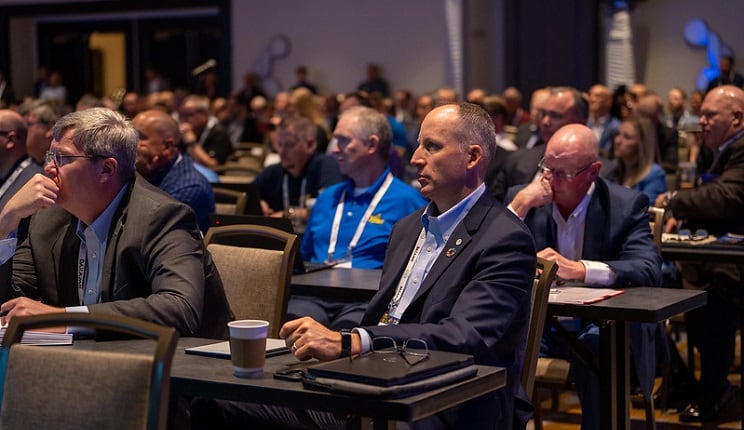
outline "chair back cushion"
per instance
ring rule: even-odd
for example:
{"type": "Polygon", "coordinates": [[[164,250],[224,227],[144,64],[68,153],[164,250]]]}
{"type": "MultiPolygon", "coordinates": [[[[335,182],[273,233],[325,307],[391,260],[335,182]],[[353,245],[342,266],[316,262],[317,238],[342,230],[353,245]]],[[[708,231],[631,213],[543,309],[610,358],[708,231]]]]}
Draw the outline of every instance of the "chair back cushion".
{"type": "MultiPolygon", "coordinates": [[[[281,276],[281,269],[284,256],[283,251],[255,248],[241,247],[211,243],[207,247],[212,256],[223,283],[226,295],[231,308],[237,319],[262,319],[274,324],[277,306],[281,306],[281,292],[285,290],[287,286],[281,276]]],[[[271,327],[271,331],[278,330],[278,327],[271,327]]]]}
{"type": "Polygon", "coordinates": [[[0,429],[89,429],[126,430],[147,428],[147,416],[150,382],[153,360],[152,355],[134,354],[124,354],[57,347],[14,344],[10,350],[0,417],[0,429]]]}

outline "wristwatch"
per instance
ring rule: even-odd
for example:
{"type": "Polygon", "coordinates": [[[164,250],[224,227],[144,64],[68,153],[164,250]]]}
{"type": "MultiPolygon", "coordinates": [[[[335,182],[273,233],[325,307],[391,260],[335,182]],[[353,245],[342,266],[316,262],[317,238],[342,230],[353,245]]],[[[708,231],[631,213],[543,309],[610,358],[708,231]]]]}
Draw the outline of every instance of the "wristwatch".
{"type": "Polygon", "coordinates": [[[341,337],[341,353],[340,358],[344,358],[351,355],[352,339],[352,333],[347,329],[343,329],[345,330],[340,330],[341,337]]]}

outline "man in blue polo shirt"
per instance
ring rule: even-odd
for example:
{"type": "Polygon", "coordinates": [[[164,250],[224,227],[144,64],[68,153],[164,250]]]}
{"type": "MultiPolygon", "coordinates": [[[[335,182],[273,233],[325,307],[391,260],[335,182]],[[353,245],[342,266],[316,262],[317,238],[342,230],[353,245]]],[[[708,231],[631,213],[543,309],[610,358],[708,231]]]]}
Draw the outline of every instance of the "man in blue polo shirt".
{"type": "MultiPolygon", "coordinates": [[[[302,241],[301,254],[305,261],[334,263],[337,267],[377,269],[382,267],[388,240],[394,224],[399,220],[425,205],[426,201],[416,190],[393,176],[387,164],[387,159],[391,149],[392,132],[385,116],[371,108],[357,106],[344,111],[333,133],[338,145],[332,151],[342,173],[348,177],[347,181],[329,187],[319,195],[309,218],[302,241]]],[[[364,303],[336,303],[308,297],[293,297],[289,302],[288,317],[310,316],[335,328],[348,328],[358,325],[366,307],[364,303]]]]}

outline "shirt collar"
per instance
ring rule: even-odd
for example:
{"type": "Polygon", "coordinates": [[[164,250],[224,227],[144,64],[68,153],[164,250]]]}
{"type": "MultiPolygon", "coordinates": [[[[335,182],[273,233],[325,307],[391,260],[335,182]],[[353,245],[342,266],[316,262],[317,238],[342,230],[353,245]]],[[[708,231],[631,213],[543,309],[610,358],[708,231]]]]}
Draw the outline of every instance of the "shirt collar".
{"type": "Polygon", "coordinates": [[[77,232],[79,237],[85,229],[89,228],[93,230],[100,242],[105,242],[107,239],[111,224],[115,213],[129,186],[129,184],[125,184],[116,196],[103,212],[92,222],[90,226],[86,226],[81,220],[78,220],[77,232]]]}
{"type": "Polygon", "coordinates": [[[738,132],[734,135],[725,141],[722,145],[718,147],[718,153],[721,153],[729,146],[735,141],[739,139],[743,136],[744,136],[744,129],[738,132]]]}
{"type": "Polygon", "coordinates": [[[426,209],[422,215],[422,223],[427,233],[431,232],[437,240],[438,245],[443,244],[449,237],[454,229],[467,214],[469,211],[481,197],[485,191],[485,184],[482,184],[466,197],[451,208],[438,216],[433,216],[432,202],[427,205],[426,209]]]}
{"type": "Polygon", "coordinates": [[[594,181],[592,182],[585,196],[569,216],[568,219],[564,220],[556,204],[554,202],[552,205],[552,215],[554,219],[557,223],[561,223],[565,224],[572,218],[581,218],[585,217],[585,212],[587,208],[592,196],[596,186],[594,181]]]}
{"type": "MultiPolygon", "coordinates": [[[[370,186],[363,193],[355,197],[360,197],[365,195],[374,196],[383,184],[388,173],[390,173],[390,168],[386,167],[383,173],[376,179],[374,183],[370,186]]],[[[354,191],[355,185],[352,179],[349,179],[346,184],[347,185],[343,188],[347,198],[354,197],[354,191]]]]}

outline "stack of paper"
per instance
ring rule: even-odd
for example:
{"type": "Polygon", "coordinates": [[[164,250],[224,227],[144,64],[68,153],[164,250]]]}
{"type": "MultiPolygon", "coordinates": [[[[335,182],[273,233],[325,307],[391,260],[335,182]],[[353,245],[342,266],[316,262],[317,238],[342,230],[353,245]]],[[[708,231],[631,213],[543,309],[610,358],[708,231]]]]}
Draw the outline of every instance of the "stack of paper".
{"type": "MultiPolygon", "coordinates": [[[[35,331],[25,331],[21,341],[22,344],[42,345],[71,345],[73,342],[73,335],[65,333],[54,333],[35,331]]],[[[4,338],[6,330],[5,326],[0,329],[0,339],[4,338]]]]}
{"type": "Polygon", "coordinates": [[[571,286],[561,286],[550,289],[549,300],[550,303],[572,303],[589,304],[594,303],[622,294],[625,290],[619,290],[604,288],[581,287],[571,286]]]}

